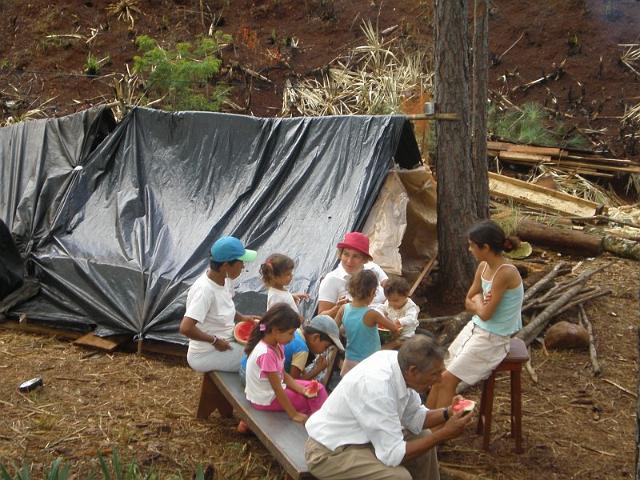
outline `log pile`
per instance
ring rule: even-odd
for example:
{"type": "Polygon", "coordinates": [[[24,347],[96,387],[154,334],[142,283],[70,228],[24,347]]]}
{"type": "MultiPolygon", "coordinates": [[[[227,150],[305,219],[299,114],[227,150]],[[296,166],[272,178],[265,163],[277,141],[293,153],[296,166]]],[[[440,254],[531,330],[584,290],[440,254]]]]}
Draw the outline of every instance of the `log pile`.
{"type": "Polygon", "coordinates": [[[530,321],[515,335],[529,345],[539,336],[549,323],[553,319],[572,308],[581,306],[588,301],[611,293],[611,289],[599,287],[591,287],[586,285],[588,279],[596,273],[604,269],[607,265],[594,269],[586,270],[575,278],[557,282],[557,276],[567,272],[568,268],[563,262],[559,262],[548,274],[526,291],[522,312],[526,316],[530,316],[530,321]]]}
{"type": "Polygon", "coordinates": [[[548,165],[567,172],[571,172],[594,177],[613,178],[616,174],[625,173],[640,173],[640,164],[628,159],[619,159],[609,158],[580,150],[565,149],[554,147],[543,147],[527,145],[522,145],[506,142],[488,141],[487,151],[488,157],[497,158],[505,162],[530,166],[543,165],[548,165]]]}

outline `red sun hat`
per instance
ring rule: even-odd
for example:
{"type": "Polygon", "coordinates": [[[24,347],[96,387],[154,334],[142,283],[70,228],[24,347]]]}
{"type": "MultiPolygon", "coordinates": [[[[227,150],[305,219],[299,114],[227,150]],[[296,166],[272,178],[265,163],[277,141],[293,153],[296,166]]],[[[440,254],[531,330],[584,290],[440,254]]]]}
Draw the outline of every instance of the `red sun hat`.
{"type": "Polygon", "coordinates": [[[369,238],[362,233],[358,232],[350,232],[345,235],[344,240],[337,244],[337,249],[351,249],[356,251],[366,256],[371,259],[372,258],[369,252],[369,238]]]}

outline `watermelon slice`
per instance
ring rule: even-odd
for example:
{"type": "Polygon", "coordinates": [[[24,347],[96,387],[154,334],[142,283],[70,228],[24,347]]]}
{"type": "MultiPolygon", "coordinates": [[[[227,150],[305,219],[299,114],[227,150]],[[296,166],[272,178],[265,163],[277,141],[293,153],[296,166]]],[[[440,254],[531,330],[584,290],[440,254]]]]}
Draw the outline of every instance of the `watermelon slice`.
{"type": "Polygon", "coordinates": [[[236,324],[234,328],[233,334],[236,341],[241,344],[246,344],[250,337],[255,324],[253,321],[247,320],[249,321],[243,321],[236,324]]]}
{"type": "Polygon", "coordinates": [[[315,380],[311,380],[306,387],[305,390],[308,396],[313,397],[317,396],[319,391],[320,391],[321,385],[318,381],[315,380]]]}
{"type": "Polygon", "coordinates": [[[476,402],[471,400],[466,399],[462,399],[453,405],[452,408],[454,414],[460,412],[458,411],[463,411],[463,416],[471,412],[475,409],[476,402]]]}

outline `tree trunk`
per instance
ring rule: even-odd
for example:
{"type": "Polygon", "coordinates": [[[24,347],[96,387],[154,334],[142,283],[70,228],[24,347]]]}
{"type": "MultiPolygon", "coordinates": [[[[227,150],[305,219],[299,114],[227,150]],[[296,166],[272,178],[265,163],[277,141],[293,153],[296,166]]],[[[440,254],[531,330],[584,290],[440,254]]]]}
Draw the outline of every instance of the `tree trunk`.
{"type": "Polygon", "coordinates": [[[488,61],[489,54],[488,41],[488,9],[487,0],[474,0],[473,63],[472,102],[472,155],[475,174],[478,189],[476,209],[479,218],[489,218],[489,194],[487,160],[487,135],[488,61]]]}
{"type": "Polygon", "coordinates": [[[460,116],[460,121],[436,122],[436,156],[435,163],[437,183],[438,247],[438,259],[441,275],[440,286],[445,294],[442,300],[453,303],[462,301],[474,275],[474,263],[468,250],[466,231],[478,218],[477,212],[478,192],[474,166],[471,158],[468,50],[467,31],[467,0],[435,0],[435,98],[437,111],[456,113],[460,116]]]}

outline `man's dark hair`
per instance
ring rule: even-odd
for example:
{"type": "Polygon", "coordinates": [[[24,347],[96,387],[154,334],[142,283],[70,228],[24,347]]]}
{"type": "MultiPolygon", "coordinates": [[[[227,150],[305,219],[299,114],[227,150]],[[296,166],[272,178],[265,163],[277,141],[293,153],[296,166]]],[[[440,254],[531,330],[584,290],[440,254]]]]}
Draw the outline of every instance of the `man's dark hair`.
{"type": "Polygon", "coordinates": [[[214,271],[219,271],[222,266],[226,263],[232,266],[237,262],[241,261],[239,260],[234,260],[223,262],[218,262],[214,261],[210,256],[209,261],[209,268],[214,271]]]}
{"type": "Polygon", "coordinates": [[[402,372],[406,372],[410,366],[415,366],[419,371],[423,372],[429,369],[437,361],[443,361],[446,350],[433,339],[424,335],[416,335],[405,341],[398,352],[398,362],[402,372]]]}

